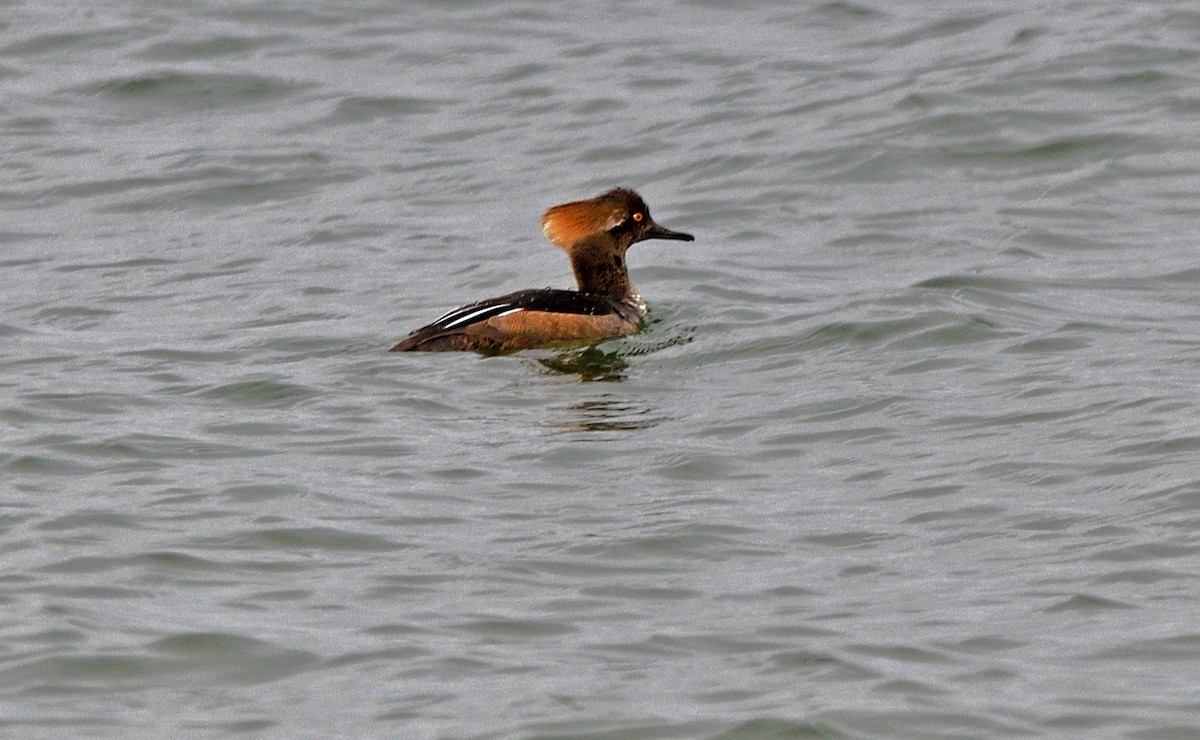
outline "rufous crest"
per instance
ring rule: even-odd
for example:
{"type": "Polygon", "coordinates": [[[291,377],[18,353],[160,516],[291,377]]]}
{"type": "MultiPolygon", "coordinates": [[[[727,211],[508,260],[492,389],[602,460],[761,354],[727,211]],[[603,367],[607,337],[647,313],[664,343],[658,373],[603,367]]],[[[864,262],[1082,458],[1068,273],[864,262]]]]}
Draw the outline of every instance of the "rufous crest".
{"type": "Polygon", "coordinates": [[[628,216],[624,197],[614,197],[623,191],[614,190],[592,199],[567,203],[554,206],[546,211],[542,219],[543,233],[549,241],[562,249],[567,250],[586,236],[610,230],[628,216]]]}

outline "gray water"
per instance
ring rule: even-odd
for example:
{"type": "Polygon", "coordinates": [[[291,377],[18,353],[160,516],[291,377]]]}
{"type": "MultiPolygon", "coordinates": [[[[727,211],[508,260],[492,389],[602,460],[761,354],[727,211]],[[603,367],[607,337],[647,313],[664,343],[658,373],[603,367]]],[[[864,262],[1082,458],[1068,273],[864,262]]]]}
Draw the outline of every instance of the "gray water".
{"type": "Polygon", "coordinates": [[[0,731],[9,736],[598,737],[1198,737],[1200,729],[1200,13],[1174,2],[621,2],[5,3],[0,9],[0,731]],[[568,264],[539,234],[542,209],[619,185],[639,189],[662,224],[697,235],[696,243],[646,242],[630,252],[633,277],[652,310],[642,334],[577,353],[388,355],[402,335],[456,305],[521,288],[572,285],[568,264]]]}

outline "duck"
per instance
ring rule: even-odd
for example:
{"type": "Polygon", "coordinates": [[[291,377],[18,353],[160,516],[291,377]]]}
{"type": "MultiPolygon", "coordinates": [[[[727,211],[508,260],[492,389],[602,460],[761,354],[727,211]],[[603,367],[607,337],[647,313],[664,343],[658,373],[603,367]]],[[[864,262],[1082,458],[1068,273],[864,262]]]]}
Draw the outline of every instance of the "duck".
{"type": "Polygon", "coordinates": [[[460,306],[415,330],[389,350],[395,352],[428,351],[474,351],[487,354],[504,354],[523,350],[581,347],[639,332],[649,308],[630,280],[625,257],[630,245],[653,239],[693,242],[693,235],[663,227],[654,221],[644,200],[633,189],[617,187],[592,198],[556,205],[546,210],[542,218],[542,232],[551,243],[568,254],[578,290],[546,288],[522,290],[460,306]]]}

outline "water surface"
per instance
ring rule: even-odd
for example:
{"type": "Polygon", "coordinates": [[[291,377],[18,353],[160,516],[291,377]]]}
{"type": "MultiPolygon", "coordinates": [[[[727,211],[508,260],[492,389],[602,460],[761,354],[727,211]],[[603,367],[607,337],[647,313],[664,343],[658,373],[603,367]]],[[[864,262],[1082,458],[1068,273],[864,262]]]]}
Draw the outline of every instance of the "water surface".
{"type": "Polygon", "coordinates": [[[10,6],[0,25],[0,216],[1,604],[0,729],[17,735],[820,737],[1193,736],[1199,731],[1200,451],[1197,218],[1200,14],[1173,4],[908,3],[604,3],[583,8],[519,1],[433,3],[10,6]],[[648,242],[631,251],[633,278],[652,308],[644,333],[580,352],[496,357],[386,354],[404,333],[461,303],[526,287],[570,286],[569,265],[538,231],[543,208],[618,185],[637,188],[663,223],[698,236],[694,244],[648,242]]]}

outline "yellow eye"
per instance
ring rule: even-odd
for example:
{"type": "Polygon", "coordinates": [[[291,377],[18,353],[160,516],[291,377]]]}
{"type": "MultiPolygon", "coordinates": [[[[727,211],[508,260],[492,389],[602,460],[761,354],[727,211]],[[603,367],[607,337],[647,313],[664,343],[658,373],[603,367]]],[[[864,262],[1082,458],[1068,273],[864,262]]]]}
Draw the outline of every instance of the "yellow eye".
{"type": "Polygon", "coordinates": [[[633,214],[632,218],[637,222],[641,222],[643,219],[643,214],[640,212],[638,212],[633,214]]]}

